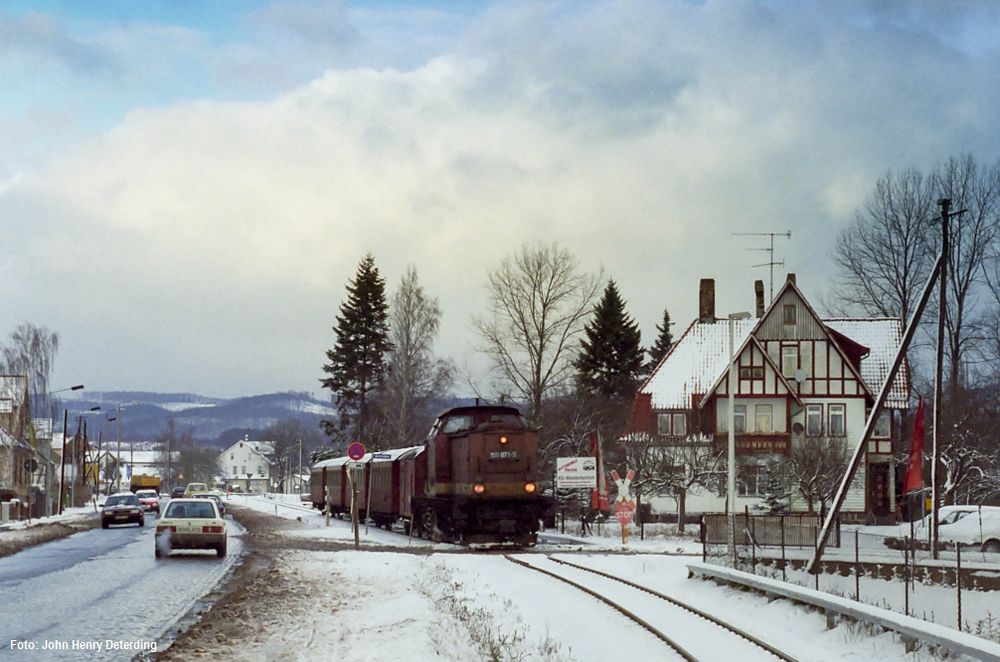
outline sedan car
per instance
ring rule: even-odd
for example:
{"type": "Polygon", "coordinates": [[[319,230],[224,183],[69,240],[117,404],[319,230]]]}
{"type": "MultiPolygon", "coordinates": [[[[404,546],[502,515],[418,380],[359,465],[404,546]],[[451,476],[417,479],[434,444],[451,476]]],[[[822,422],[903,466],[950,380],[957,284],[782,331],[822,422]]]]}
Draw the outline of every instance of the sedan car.
{"type": "Polygon", "coordinates": [[[185,488],[181,486],[175,486],[171,492],[170,498],[179,498],[185,496],[185,488]]]}
{"type": "Polygon", "coordinates": [[[135,494],[127,492],[110,495],[103,505],[101,512],[101,526],[106,529],[112,524],[137,523],[140,527],[144,525],[144,510],[135,494]]]}
{"type": "Polygon", "coordinates": [[[171,500],[163,514],[157,523],[155,535],[155,557],[160,558],[177,549],[214,549],[220,558],[227,554],[227,530],[226,523],[213,499],[178,498],[171,500]]]}
{"type": "Polygon", "coordinates": [[[160,497],[157,491],[149,489],[150,490],[139,490],[135,493],[140,503],[145,511],[153,511],[160,512],[160,497]]]}

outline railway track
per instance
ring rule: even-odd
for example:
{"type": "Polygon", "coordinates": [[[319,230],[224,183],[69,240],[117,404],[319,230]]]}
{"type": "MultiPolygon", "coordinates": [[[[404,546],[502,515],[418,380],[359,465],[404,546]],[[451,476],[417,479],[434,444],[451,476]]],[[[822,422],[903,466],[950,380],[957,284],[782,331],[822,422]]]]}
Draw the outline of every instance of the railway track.
{"type": "Polygon", "coordinates": [[[530,560],[507,555],[509,561],[569,584],[611,607],[661,640],[679,657],[690,662],[721,659],[758,660],[797,662],[795,658],[737,627],[725,621],[674,598],[644,586],[580,565],[548,556],[529,556],[530,560]]]}

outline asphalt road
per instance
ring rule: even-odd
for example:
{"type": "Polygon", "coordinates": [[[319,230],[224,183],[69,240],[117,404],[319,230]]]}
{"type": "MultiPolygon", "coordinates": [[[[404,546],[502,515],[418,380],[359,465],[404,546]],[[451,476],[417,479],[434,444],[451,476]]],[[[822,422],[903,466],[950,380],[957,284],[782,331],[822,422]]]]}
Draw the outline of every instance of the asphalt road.
{"type": "Polygon", "coordinates": [[[161,641],[179,618],[220,581],[242,553],[241,527],[229,518],[229,556],[219,560],[213,551],[175,551],[168,559],[154,559],[155,515],[148,514],[143,528],[132,525],[85,531],[56,541],[35,546],[0,560],[0,660],[129,660],[153,642],[161,641]]]}

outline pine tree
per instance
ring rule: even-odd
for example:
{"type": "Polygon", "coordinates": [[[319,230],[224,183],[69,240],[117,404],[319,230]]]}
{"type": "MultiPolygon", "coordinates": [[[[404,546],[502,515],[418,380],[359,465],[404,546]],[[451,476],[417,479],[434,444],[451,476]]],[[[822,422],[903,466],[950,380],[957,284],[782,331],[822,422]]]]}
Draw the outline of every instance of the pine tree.
{"type": "Polygon", "coordinates": [[[644,372],[647,375],[652,373],[669,351],[673,343],[673,336],[670,329],[673,324],[668,310],[664,309],[662,324],[656,327],[658,334],[656,340],[652,346],[648,348],[649,360],[645,367],[644,372]]]}
{"type": "Polygon", "coordinates": [[[640,344],[640,333],[637,323],[625,312],[625,305],[613,280],[608,283],[601,299],[594,308],[593,317],[584,328],[584,338],[581,342],[581,349],[575,363],[579,385],[586,391],[608,397],[624,396],[628,397],[634,394],[642,367],[643,350],[640,344]]]}
{"type": "Polygon", "coordinates": [[[385,355],[392,347],[388,337],[388,306],[386,300],[384,279],[380,276],[372,255],[368,253],[360,262],[356,276],[347,285],[348,299],[341,305],[334,329],[336,337],[334,348],[325,352],[329,361],[322,369],[330,376],[321,380],[322,385],[332,391],[340,417],[339,422],[321,421],[324,431],[332,437],[339,432],[364,441],[366,423],[369,417],[368,395],[378,388],[385,371],[385,355]]]}

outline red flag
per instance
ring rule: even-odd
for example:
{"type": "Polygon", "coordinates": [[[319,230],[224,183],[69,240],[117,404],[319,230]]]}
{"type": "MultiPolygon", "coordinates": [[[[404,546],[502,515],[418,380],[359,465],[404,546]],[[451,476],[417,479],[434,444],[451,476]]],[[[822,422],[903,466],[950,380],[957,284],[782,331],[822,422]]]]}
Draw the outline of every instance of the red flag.
{"type": "Polygon", "coordinates": [[[922,490],[923,486],[922,469],[922,460],[924,440],[924,417],[925,407],[922,398],[919,403],[915,419],[908,466],[903,490],[905,494],[922,490]]]}
{"type": "Polygon", "coordinates": [[[610,512],[610,506],[607,482],[604,472],[603,465],[603,457],[600,444],[596,435],[592,435],[591,442],[591,448],[592,456],[596,458],[597,462],[597,488],[592,490],[591,508],[603,512],[610,512]]]}

